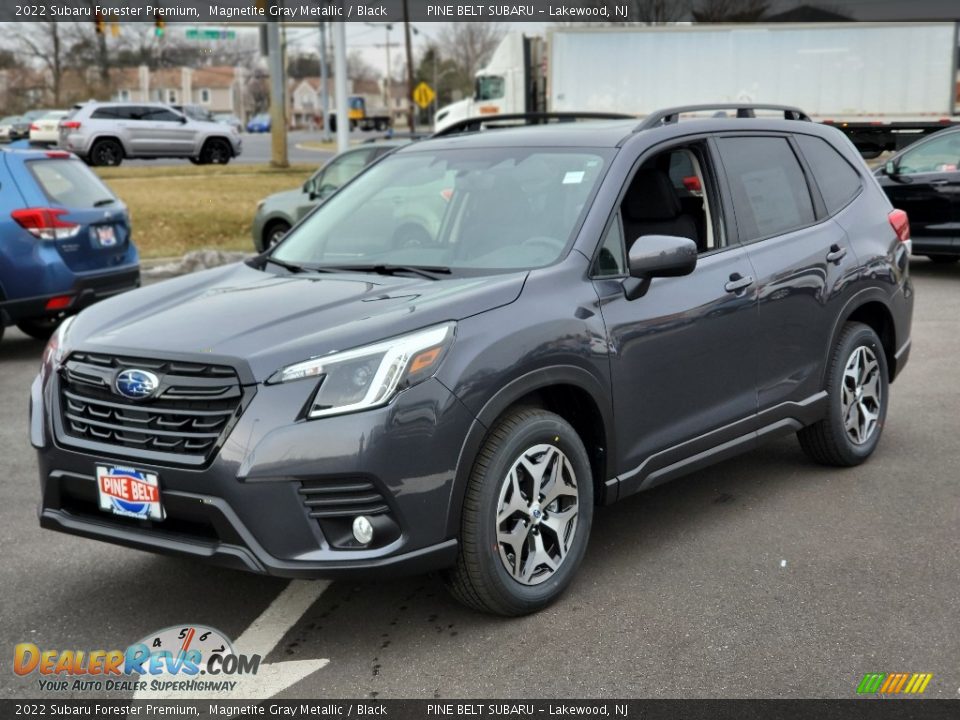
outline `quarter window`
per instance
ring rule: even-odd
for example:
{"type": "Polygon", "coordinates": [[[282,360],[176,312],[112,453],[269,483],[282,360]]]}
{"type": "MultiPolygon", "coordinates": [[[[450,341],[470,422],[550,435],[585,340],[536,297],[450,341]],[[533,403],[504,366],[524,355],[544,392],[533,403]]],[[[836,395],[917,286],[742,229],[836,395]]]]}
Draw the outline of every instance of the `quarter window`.
{"type": "Polygon", "coordinates": [[[778,137],[728,137],[717,140],[722,159],[730,184],[741,241],[748,242],[784,233],[814,223],[815,217],[811,196],[798,160],[786,139],[778,137]]]}
{"type": "Polygon", "coordinates": [[[847,160],[827,142],[821,138],[805,135],[794,136],[803,155],[810,167],[829,214],[834,214],[848,204],[859,192],[862,186],[860,176],[847,160]]]}
{"type": "Polygon", "coordinates": [[[626,271],[626,265],[624,255],[624,237],[619,213],[616,213],[605,233],[601,247],[595,262],[594,277],[611,277],[624,275],[626,271]]]}

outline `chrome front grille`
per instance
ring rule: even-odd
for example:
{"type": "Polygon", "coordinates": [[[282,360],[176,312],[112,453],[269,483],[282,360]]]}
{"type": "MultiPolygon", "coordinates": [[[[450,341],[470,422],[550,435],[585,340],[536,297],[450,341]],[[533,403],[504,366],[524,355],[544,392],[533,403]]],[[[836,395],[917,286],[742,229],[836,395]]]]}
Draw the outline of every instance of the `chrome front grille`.
{"type": "Polygon", "coordinates": [[[60,371],[60,398],[62,426],[68,437],[109,446],[118,454],[136,457],[143,451],[171,454],[190,460],[190,464],[208,460],[240,411],[244,390],[234,369],[223,366],[123,357],[86,353],[73,353],[60,371]],[[125,369],[149,370],[160,379],[159,387],[151,397],[141,400],[130,399],[116,392],[113,380],[125,369]]]}

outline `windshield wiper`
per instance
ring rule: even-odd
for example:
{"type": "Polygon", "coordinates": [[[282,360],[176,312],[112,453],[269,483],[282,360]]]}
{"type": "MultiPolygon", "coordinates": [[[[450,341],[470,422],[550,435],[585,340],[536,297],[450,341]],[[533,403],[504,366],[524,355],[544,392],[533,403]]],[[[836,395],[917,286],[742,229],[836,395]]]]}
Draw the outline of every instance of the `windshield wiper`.
{"type": "Polygon", "coordinates": [[[438,275],[451,275],[451,268],[442,266],[414,266],[387,264],[370,264],[368,265],[357,265],[327,266],[327,268],[340,271],[363,272],[369,272],[384,275],[394,275],[398,273],[408,273],[432,280],[439,280],[438,275]]]}
{"type": "Polygon", "coordinates": [[[100,207],[111,204],[115,203],[117,201],[113,198],[104,198],[99,200],[98,200],[93,203],[93,207],[100,207]]]}
{"type": "Polygon", "coordinates": [[[294,273],[307,272],[329,272],[333,271],[329,267],[304,264],[297,264],[277,259],[272,256],[266,257],[266,262],[271,263],[284,268],[294,273]]]}

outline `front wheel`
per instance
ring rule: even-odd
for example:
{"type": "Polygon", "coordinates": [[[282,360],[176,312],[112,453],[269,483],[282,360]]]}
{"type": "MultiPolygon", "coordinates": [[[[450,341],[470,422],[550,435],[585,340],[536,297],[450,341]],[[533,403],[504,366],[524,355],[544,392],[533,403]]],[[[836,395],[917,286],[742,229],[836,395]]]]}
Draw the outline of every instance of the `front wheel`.
{"type": "Polygon", "coordinates": [[[232,154],[230,147],[226,141],[218,139],[213,139],[206,141],[201,150],[199,158],[200,164],[226,164],[230,161],[232,154]]]}
{"type": "Polygon", "coordinates": [[[798,438],[802,449],[813,460],[824,465],[848,467],[860,464],[872,454],[878,444],[885,420],[888,402],[888,370],[884,349],[875,331],[864,323],[850,322],[844,327],[831,355],[827,378],[829,410],[826,418],[798,432],[798,438]]]}
{"type": "Polygon", "coordinates": [[[573,427],[557,414],[538,409],[523,408],[510,411],[495,424],[481,449],[469,479],[463,506],[459,552],[456,567],[447,574],[448,587],[457,599],[476,610],[508,616],[518,616],[537,611],[555,600],[571,581],[585,553],[592,522],[593,482],[589,459],[583,444],[573,427]]]}

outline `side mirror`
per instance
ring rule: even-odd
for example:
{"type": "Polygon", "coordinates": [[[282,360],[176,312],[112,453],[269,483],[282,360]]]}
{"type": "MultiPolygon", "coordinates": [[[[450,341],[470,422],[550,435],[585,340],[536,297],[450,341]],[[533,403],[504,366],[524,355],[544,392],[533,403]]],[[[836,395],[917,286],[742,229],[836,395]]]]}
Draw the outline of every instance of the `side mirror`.
{"type": "Polygon", "coordinates": [[[893,177],[899,174],[898,163],[893,160],[887,160],[884,166],[884,173],[889,176],[893,177]]]}
{"type": "Polygon", "coordinates": [[[188,118],[184,115],[179,116],[179,121],[181,124],[185,124],[188,122],[188,118]]]}
{"type": "Polygon", "coordinates": [[[644,296],[653,277],[676,277],[690,274],[695,269],[697,261],[697,247],[694,241],[684,237],[664,235],[646,235],[639,238],[631,245],[628,256],[628,269],[631,277],[623,285],[628,301],[644,296]]]}

